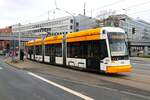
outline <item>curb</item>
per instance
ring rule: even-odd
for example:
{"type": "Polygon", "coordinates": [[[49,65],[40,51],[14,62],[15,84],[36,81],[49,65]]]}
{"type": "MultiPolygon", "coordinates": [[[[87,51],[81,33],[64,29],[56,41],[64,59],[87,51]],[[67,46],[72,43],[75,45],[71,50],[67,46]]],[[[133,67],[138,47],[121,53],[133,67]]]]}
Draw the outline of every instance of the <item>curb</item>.
{"type": "Polygon", "coordinates": [[[8,63],[8,65],[21,70],[24,70],[24,68],[20,68],[16,66],[13,64],[11,64],[11,62],[4,61],[7,65],[8,63]]]}

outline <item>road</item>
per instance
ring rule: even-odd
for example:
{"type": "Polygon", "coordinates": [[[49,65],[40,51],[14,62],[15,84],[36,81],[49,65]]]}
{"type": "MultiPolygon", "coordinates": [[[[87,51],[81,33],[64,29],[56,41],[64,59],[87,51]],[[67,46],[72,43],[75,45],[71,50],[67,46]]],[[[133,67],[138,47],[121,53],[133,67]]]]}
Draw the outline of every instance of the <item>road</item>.
{"type": "Polygon", "coordinates": [[[146,75],[150,75],[150,60],[147,61],[143,60],[131,60],[133,66],[135,70],[135,73],[138,73],[146,75]]]}
{"type": "MultiPolygon", "coordinates": [[[[144,64],[142,68],[141,67],[141,61],[132,61],[135,68],[134,69],[133,73],[115,75],[111,75],[111,76],[103,74],[87,72],[83,72],[81,71],[63,68],[61,67],[51,66],[51,72],[49,71],[51,73],[46,73],[47,70],[48,72],[48,68],[38,70],[31,69],[33,70],[20,70],[12,67],[8,65],[1,61],[0,64],[0,94],[1,100],[81,100],[85,99],[90,100],[90,99],[101,100],[150,100],[150,92],[146,90],[142,90],[139,88],[130,87],[129,85],[125,85],[126,82],[133,82],[137,83],[134,78],[138,73],[138,75],[143,77],[147,76],[147,78],[149,74],[148,72],[150,71],[148,65],[150,62],[142,63],[144,64]],[[146,71],[146,73],[143,72],[146,71]],[[113,80],[115,81],[110,81],[113,80]]],[[[148,84],[147,79],[143,80],[139,80],[142,81],[140,84],[148,84]]]]}
{"type": "Polygon", "coordinates": [[[0,63],[0,95],[0,99],[3,100],[70,100],[70,98],[71,98],[75,100],[79,100],[82,99],[78,97],[62,90],[58,88],[48,84],[45,82],[37,78],[33,77],[30,75],[25,71],[15,69],[1,62],[0,63]]]}

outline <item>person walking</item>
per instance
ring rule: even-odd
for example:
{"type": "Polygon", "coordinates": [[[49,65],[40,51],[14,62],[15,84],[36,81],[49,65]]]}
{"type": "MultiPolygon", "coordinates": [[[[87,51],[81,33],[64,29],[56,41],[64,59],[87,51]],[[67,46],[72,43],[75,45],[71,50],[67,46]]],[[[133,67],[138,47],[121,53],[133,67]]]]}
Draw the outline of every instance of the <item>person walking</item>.
{"type": "Polygon", "coordinates": [[[20,60],[22,60],[23,62],[24,58],[24,51],[22,50],[20,50],[20,60]]]}

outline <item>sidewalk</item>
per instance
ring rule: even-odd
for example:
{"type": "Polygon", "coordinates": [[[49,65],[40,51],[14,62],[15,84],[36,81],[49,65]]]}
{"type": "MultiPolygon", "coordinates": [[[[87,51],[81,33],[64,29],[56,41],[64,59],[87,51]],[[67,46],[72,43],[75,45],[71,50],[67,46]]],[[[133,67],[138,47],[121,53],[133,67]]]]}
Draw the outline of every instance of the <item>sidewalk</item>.
{"type": "Polygon", "coordinates": [[[25,59],[24,60],[24,61],[17,60],[14,62],[12,62],[12,58],[8,57],[10,58],[7,58],[3,61],[10,65],[16,68],[21,69],[26,69],[26,70],[31,69],[35,69],[38,68],[36,69],[44,67],[43,64],[41,67],[40,63],[35,62],[25,59]]]}

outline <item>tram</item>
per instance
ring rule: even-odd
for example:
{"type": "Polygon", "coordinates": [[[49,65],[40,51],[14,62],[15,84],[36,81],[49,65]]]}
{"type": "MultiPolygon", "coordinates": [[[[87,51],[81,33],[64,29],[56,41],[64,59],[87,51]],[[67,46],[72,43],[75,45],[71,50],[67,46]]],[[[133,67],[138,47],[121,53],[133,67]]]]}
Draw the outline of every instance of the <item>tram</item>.
{"type": "Polygon", "coordinates": [[[53,36],[49,36],[45,38],[36,39],[31,41],[26,42],[26,46],[28,53],[28,57],[26,58],[36,61],[57,65],[62,65],[67,67],[71,67],[83,69],[88,70],[94,70],[107,73],[112,73],[129,72],[133,69],[130,63],[127,46],[125,39],[126,39],[126,35],[124,30],[120,28],[116,27],[100,27],[102,28],[90,29],[61,35],[53,36]]]}

